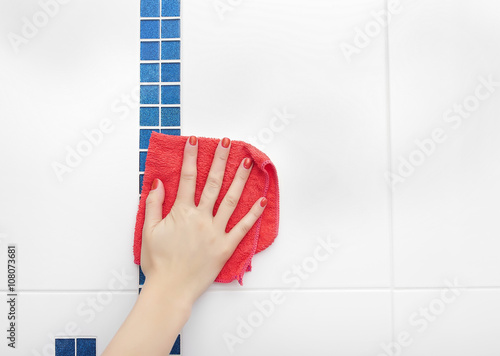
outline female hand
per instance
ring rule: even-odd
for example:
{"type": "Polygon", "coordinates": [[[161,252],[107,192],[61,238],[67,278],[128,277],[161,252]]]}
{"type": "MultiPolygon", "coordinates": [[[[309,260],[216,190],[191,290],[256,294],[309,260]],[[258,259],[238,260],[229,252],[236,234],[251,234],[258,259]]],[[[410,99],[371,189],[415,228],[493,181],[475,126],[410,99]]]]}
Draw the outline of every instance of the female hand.
{"type": "Polygon", "coordinates": [[[196,189],[198,141],[194,135],[186,141],[180,180],[176,199],[168,215],[162,220],[162,206],[165,194],[165,188],[159,179],[155,179],[147,200],[142,242],[141,266],[146,278],[146,284],[154,284],[176,289],[189,303],[193,303],[213,282],[242,239],[262,214],[267,202],[267,198],[259,198],[248,213],[227,233],[225,232],[228,221],[238,202],[253,165],[251,158],[246,158],[241,162],[230,187],[223,199],[215,216],[213,215],[214,205],[219,195],[231,146],[230,140],[225,138],[219,142],[208,177],[197,207],[194,198],[196,189]]]}

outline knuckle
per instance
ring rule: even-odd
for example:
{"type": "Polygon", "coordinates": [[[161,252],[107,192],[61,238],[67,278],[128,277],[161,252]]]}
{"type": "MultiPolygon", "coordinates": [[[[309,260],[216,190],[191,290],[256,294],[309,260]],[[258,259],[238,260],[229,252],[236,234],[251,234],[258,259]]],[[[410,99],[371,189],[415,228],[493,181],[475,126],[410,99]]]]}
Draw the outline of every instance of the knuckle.
{"type": "Polygon", "coordinates": [[[183,171],[181,175],[181,179],[184,180],[188,181],[192,181],[196,179],[196,173],[193,171],[183,171]]]}
{"type": "Polygon", "coordinates": [[[242,223],[241,230],[242,234],[245,235],[250,231],[251,227],[249,224],[245,223],[243,225],[242,223]]]}
{"type": "Polygon", "coordinates": [[[238,203],[238,199],[237,199],[233,196],[226,195],[224,199],[224,201],[227,206],[231,208],[235,208],[236,207],[238,203]]]}
{"type": "Polygon", "coordinates": [[[206,186],[212,189],[216,189],[220,188],[221,185],[219,179],[216,178],[212,176],[207,177],[206,186]]]}

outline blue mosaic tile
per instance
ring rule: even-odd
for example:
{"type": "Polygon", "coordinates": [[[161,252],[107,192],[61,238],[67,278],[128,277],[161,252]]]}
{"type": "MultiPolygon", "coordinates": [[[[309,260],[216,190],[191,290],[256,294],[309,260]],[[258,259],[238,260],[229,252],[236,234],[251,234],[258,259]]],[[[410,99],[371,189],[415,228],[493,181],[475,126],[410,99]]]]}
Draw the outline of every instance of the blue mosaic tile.
{"type": "Polygon", "coordinates": [[[139,152],[139,170],[142,172],[146,171],[145,170],[146,160],[147,156],[147,152],[139,152]]]}
{"type": "Polygon", "coordinates": [[[141,107],[140,110],[140,125],[143,126],[159,126],[159,108],[157,107],[141,107]]]}
{"type": "Polygon", "coordinates": [[[161,35],[162,38],[180,38],[180,20],[176,19],[171,19],[167,20],[162,20],[162,24],[161,35]]]}
{"type": "Polygon", "coordinates": [[[140,149],[147,149],[149,144],[149,140],[151,135],[153,131],[158,132],[160,131],[157,129],[141,129],[140,132],[140,137],[139,141],[140,145],[140,149]]]}
{"type": "Polygon", "coordinates": [[[141,40],[142,39],[155,39],[160,37],[160,25],[159,20],[141,20],[140,33],[141,40]]]}
{"type": "Polygon", "coordinates": [[[143,17],[159,17],[160,15],[160,1],[158,0],[141,0],[140,5],[140,16],[143,17]]]}
{"type": "Polygon", "coordinates": [[[164,104],[180,104],[180,86],[178,85],[166,85],[161,87],[161,103],[164,104]]]}
{"type": "Polygon", "coordinates": [[[161,68],[161,81],[164,82],[180,82],[180,63],[162,63],[161,68]]]}
{"type": "Polygon", "coordinates": [[[155,41],[151,42],[141,42],[140,55],[140,59],[143,60],[159,60],[160,55],[159,48],[159,42],[155,41]]]}
{"type": "Polygon", "coordinates": [[[164,126],[180,126],[180,108],[178,107],[163,107],[161,110],[161,125],[164,126]]]}
{"type": "Polygon", "coordinates": [[[161,129],[161,133],[169,135],[180,136],[180,129],[161,129]]]}
{"type": "Polygon", "coordinates": [[[180,59],[180,41],[162,41],[161,46],[161,58],[164,60],[176,60],[180,59]]]}
{"type": "Polygon", "coordinates": [[[77,341],[77,352],[76,356],[96,356],[96,339],[94,338],[77,338],[76,343],[77,341]]]}
{"type": "Polygon", "coordinates": [[[157,63],[142,63],[144,64],[140,64],[140,81],[143,82],[159,82],[159,64],[157,63]]]}
{"type": "Polygon", "coordinates": [[[158,104],[159,102],[159,86],[157,85],[141,85],[140,90],[140,103],[143,104],[158,104]]]}
{"type": "Polygon", "coordinates": [[[180,0],[162,0],[162,16],[165,17],[176,17],[180,16],[180,0]]]}
{"type": "Polygon", "coordinates": [[[75,339],[71,338],[72,339],[55,339],[55,356],[75,356],[75,339]]]}
{"type": "Polygon", "coordinates": [[[170,355],[180,355],[180,336],[179,334],[171,350],[170,355]]]}

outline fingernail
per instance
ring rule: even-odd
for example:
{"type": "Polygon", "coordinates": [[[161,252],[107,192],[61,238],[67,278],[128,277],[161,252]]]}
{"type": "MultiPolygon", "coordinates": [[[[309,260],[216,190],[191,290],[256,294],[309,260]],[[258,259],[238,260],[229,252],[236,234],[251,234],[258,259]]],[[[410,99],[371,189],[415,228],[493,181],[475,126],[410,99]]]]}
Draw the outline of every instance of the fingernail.
{"type": "Polygon", "coordinates": [[[252,164],[252,160],[248,157],[244,159],[243,164],[243,165],[245,169],[249,169],[250,168],[252,164]]]}
{"type": "Polygon", "coordinates": [[[196,136],[190,136],[189,141],[190,145],[194,146],[195,144],[196,146],[197,140],[196,136]]]}
{"type": "Polygon", "coordinates": [[[222,139],[222,147],[226,148],[229,147],[230,141],[230,139],[226,137],[222,139]]]}
{"type": "Polygon", "coordinates": [[[268,201],[267,198],[264,197],[264,199],[263,197],[260,203],[261,207],[265,207],[266,206],[268,201]]]}
{"type": "Polygon", "coordinates": [[[151,189],[151,190],[155,190],[158,186],[159,182],[159,179],[157,178],[155,178],[152,184],[151,189]]]}

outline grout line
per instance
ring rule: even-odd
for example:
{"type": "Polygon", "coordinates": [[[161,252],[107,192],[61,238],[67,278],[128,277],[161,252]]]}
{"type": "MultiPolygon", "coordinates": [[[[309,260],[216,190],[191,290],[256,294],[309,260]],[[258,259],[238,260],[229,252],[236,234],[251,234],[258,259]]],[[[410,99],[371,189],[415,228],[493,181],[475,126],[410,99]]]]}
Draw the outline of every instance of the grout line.
{"type": "MultiPolygon", "coordinates": [[[[391,335],[393,344],[396,340],[395,321],[395,265],[394,240],[394,197],[392,187],[389,183],[388,195],[389,193],[389,223],[390,245],[390,265],[391,295],[390,299],[391,307],[391,335]]],[[[387,129],[388,169],[390,173],[392,170],[392,137],[391,114],[391,96],[390,73],[390,46],[389,42],[390,36],[390,23],[387,17],[386,38],[386,74],[387,96],[387,129]]],[[[389,0],[385,0],[385,9],[387,15],[389,12],[389,0]]]]}
{"type": "MultiPolygon", "coordinates": [[[[297,289],[293,288],[266,287],[260,288],[250,288],[246,289],[234,287],[211,289],[207,290],[207,292],[223,292],[237,292],[241,293],[252,292],[271,292],[275,290],[286,292],[411,292],[434,291],[440,291],[450,288],[446,286],[433,286],[431,287],[345,287],[323,287],[313,288],[315,287],[297,289]]],[[[88,290],[67,290],[63,289],[59,290],[41,290],[29,289],[23,290],[19,289],[15,292],[22,293],[32,294],[39,293],[43,294],[60,293],[76,294],[89,293],[98,293],[102,292],[118,294],[125,294],[136,293],[138,288],[143,286],[138,284],[137,289],[117,290],[102,289],[88,290]]],[[[459,286],[454,288],[465,291],[496,291],[500,292],[500,286],[459,286]]],[[[7,290],[0,290],[0,293],[7,293],[7,290]]]]}

